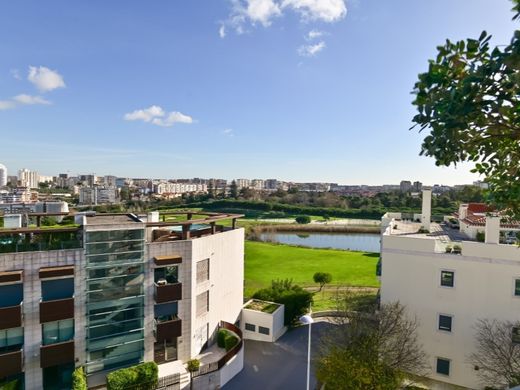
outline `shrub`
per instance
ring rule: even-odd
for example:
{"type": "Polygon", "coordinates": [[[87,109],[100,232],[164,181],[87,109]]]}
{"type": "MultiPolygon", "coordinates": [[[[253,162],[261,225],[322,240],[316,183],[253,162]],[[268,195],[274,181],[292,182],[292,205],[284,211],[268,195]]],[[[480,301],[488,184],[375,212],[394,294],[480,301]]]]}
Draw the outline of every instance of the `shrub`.
{"type": "Polygon", "coordinates": [[[107,375],[107,390],[124,390],[132,387],[133,386],[139,386],[142,390],[155,388],[158,381],[158,365],[154,362],[147,362],[131,367],[112,372],[107,375]]]}
{"type": "Polygon", "coordinates": [[[18,379],[16,379],[11,381],[3,383],[0,383],[0,390],[17,390],[21,389],[20,383],[18,379]]]}
{"type": "Polygon", "coordinates": [[[199,370],[200,366],[200,361],[197,359],[192,359],[187,362],[187,367],[189,372],[195,372],[199,370]]]}
{"type": "Polygon", "coordinates": [[[459,245],[454,245],[453,248],[452,252],[455,253],[461,253],[462,249],[463,248],[459,245]]]}
{"type": "Polygon", "coordinates": [[[311,218],[309,216],[303,215],[301,216],[297,216],[295,219],[295,221],[299,224],[307,224],[311,222],[311,218]]]}
{"type": "Polygon", "coordinates": [[[238,343],[239,339],[234,335],[228,332],[227,336],[225,339],[225,347],[226,351],[228,351],[232,349],[238,343]]]}
{"type": "Polygon", "coordinates": [[[479,242],[484,242],[485,240],[485,232],[479,231],[478,231],[476,235],[476,240],[479,242]]]}
{"type": "Polygon", "coordinates": [[[86,390],[88,389],[86,376],[83,367],[79,367],[74,370],[74,371],[72,375],[72,390],[86,390]]]}
{"type": "Polygon", "coordinates": [[[452,246],[448,245],[445,247],[446,254],[447,253],[451,253],[452,251],[452,246]]]}
{"type": "Polygon", "coordinates": [[[217,334],[217,343],[218,347],[223,348],[225,347],[225,340],[228,334],[228,331],[224,329],[220,329],[217,334]]]}

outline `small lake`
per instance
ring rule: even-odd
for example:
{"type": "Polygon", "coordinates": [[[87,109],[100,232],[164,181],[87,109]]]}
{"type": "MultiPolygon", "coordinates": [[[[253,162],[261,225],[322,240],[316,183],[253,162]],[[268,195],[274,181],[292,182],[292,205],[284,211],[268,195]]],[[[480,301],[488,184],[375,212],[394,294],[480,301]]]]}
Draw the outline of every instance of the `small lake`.
{"type": "Polygon", "coordinates": [[[374,252],[380,253],[380,235],[376,234],[362,233],[335,233],[303,232],[299,233],[293,232],[276,232],[274,233],[262,233],[260,237],[262,241],[276,242],[285,244],[319,248],[332,248],[337,249],[374,252]]]}

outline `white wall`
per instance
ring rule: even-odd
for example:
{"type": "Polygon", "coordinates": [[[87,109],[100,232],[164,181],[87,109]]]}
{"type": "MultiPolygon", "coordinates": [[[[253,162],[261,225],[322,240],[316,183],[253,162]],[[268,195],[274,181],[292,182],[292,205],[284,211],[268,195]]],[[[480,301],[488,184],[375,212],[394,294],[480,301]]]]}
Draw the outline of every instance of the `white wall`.
{"type": "Polygon", "coordinates": [[[243,308],[242,312],[242,316],[240,324],[244,338],[254,340],[268,342],[273,342],[284,333],[284,308],[282,304],[274,313],[267,313],[255,310],[243,308]],[[261,326],[269,329],[269,336],[259,332],[259,327],[261,326]],[[255,331],[250,331],[245,329],[245,323],[255,325],[255,331]]]}

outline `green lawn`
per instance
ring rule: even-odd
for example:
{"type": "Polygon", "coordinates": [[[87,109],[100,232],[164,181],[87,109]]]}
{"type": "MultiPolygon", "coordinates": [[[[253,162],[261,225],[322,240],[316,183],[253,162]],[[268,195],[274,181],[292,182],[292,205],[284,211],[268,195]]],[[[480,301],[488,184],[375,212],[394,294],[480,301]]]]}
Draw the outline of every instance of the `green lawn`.
{"type": "Polygon", "coordinates": [[[362,252],[308,248],[304,248],[286,245],[246,241],[245,248],[245,296],[249,297],[257,290],[269,286],[272,279],[293,279],[293,283],[303,286],[317,286],[313,281],[314,272],[327,272],[331,274],[333,279],[331,285],[352,286],[360,286],[379,287],[375,272],[379,254],[362,252]]]}

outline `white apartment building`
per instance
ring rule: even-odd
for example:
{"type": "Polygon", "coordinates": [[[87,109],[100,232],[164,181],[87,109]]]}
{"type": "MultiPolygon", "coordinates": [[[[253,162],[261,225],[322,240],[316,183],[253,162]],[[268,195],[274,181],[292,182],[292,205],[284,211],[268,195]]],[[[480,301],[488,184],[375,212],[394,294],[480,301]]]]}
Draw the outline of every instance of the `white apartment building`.
{"type": "Polygon", "coordinates": [[[5,165],[0,164],[0,187],[3,187],[7,185],[7,180],[8,174],[7,169],[5,166],[5,165]]]}
{"type": "Polygon", "coordinates": [[[207,184],[179,183],[162,182],[156,185],[156,193],[160,195],[165,194],[176,194],[180,195],[184,193],[203,193],[207,192],[207,184]]]}
{"type": "Polygon", "coordinates": [[[112,204],[118,202],[118,190],[114,187],[81,187],[79,190],[79,204],[86,205],[112,204]]]}
{"type": "Polygon", "coordinates": [[[34,171],[31,171],[27,169],[23,168],[18,171],[18,179],[20,183],[19,183],[21,187],[34,188],[38,188],[39,180],[39,176],[38,172],[34,171]]]}
{"type": "Polygon", "coordinates": [[[236,179],[236,184],[238,189],[247,188],[251,187],[251,180],[249,179],[236,179]]]}
{"type": "Polygon", "coordinates": [[[451,389],[455,385],[473,389],[484,389],[477,375],[479,368],[468,363],[468,356],[475,351],[475,325],[478,319],[493,319],[515,322],[520,321],[520,247],[501,243],[513,226],[501,224],[500,217],[491,215],[475,216],[472,211],[480,208],[469,205],[462,205],[457,216],[461,230],[451,229],[448,222],[442,224],[430,223],[431,190],[423,190],[423,214],[411,216],[399,213],[388,213],[382,218],[381,261],[379,268],[381,279],[381,303],[398,301],[406,306],[412,315],[416,315],[420,323],[418,330],[419,341],[426,351],[431,371],[428,376],[432,381],[431,389],[451,389]],[[476,242],[473,233],[478,230],[485,233],[485,242],[476,242]],[[481,224],[469,226],[469,221],[481,224]],[[448,253],[447,247],[454,249],[448,253]]]}

